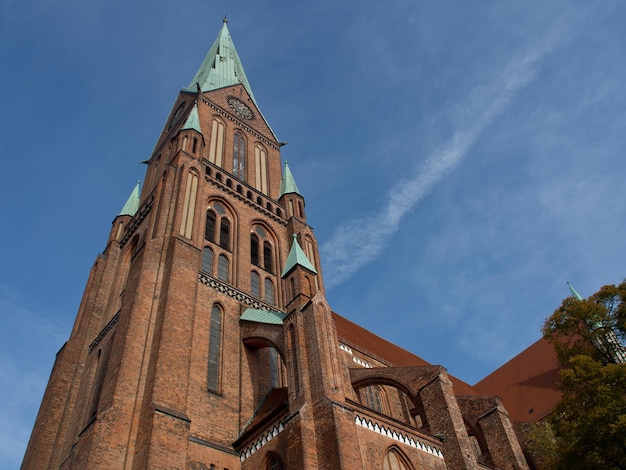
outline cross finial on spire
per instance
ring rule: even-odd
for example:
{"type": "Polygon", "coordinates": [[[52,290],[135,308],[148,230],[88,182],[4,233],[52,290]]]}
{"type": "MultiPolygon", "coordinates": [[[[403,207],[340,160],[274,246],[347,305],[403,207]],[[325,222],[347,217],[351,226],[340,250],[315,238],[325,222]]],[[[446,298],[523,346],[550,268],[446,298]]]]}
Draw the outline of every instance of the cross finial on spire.
{"type": "Polygon", "coordinates": [[[223,21],[223,23],[228,23],[228,20],[227,15],[225,15],[223,21]]]}

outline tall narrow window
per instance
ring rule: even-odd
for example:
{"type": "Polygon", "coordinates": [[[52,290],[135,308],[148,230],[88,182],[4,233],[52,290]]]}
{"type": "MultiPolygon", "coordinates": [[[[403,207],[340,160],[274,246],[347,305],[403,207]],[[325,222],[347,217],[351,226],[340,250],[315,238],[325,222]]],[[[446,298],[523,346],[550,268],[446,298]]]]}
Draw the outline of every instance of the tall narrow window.
{"type": "Polygon", "coordinates": [[[242,135],[237,131],[234,136],[233,153],[233,174],[238,178],[245,181],[245,141],[242,135]]]}
{"type": "Polygon", "coordinates": [[[252,271],[250,280],[251,284],[251,294],[255,297],[260,298],[260,279],[259,274],[254,271],[252,271]]]}
{"type": "Polygon", "coordinates": [[[218,258],[218,278],[223,281],[228,281],[229,279],[229,262],[228,258],[224,255],[220,254],[218,258]]]}
{"type": "Polygon", "coordinates": [[[268,241],[264,241],[263,246],[263,251],[264,269],[269,272],[273,274],[272,250],[272,246],[268,241]]]}
{"type": "Polygon", "coordinates": [[[264,282],[265,298],[266,301],[271,304],[274,304],[274,286],[272,280],[268,278],[266,278],[264,282]]]}
{"type": "Polygon", "coordinates": [[[222,313],[220,308],[215,304],[212,309],[211,316],[209,343],[208,374],[208,390],[215,392],[219,392],[220,378],[221,335],[222,325],[222,313]]]}
{"type": "Polygon", "coordinates": [[[380,394],[380,390],[375,386],[368,386],[364,388],[365,401],[367,406],[371,409],[378,412],[383,412],[380,394]]]}
{"type": "Polygon", "coordinates": [[[220,230],[220,236],[219,245],[223,248],[229,250],[230,248],[230,221],[225,217],[221,219],[220,230]]]}
{"type": "Polygon", "coordinates": [[[224,142],[224,125],[220,119],[214,119],[212,125],[210,142],[209,147],[209,161],[215,164],[220,167],[222,167],[223,144],[224,142]]]}
{"type": "Polygon", "coordinates": [[[213,270],[213,251],[210,247],[206,247],[203,249],[202,260],[202,271],[212,274],[213,270]]]}
{"type": "Polygon", "coordinates": [[[215,236],[216,214],[212,209],[207,209],[207,215],[205,229],[205,240],[212,242],[215,242],[215,236]]]}
{"type": "Polygon", "coordinates": [[[259,241],[258,237],[254,234],[251,234],[251,263],[256,266],[260,266],[259,257],[259,241]]]}
{"type": "Polygon", "coordinates": [[[268,458],[267,464],[265,468],[267,469],[265,470],[283,470],[284,467],[281,460],[276,456],[271,454],[268,458]]]}
{"type": "Polygon", "coordinates": [[[272,346],[269,350],[270,379],[271,386],[275,388],[280,387],[279,364],[279,355],[277,351],[272,346]]]}

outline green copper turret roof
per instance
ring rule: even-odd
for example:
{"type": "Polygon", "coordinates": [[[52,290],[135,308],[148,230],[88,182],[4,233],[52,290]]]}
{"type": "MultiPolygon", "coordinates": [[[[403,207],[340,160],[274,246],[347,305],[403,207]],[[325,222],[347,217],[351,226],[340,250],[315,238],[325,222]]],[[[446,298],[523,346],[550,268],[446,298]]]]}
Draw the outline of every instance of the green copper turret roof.
{"type": "Polygon", "coordinates": [[[221,31],[198,70],[186,90],[196,92],[198,84],[203,92],[238,84],[243,84],[253,101],[256,103],[253,93],[236,50],[227,26],[227,22],[225,18],[221,31]]]}
{"type": "Polygon", "coordinates": [[[287,162],[285,162],[285,168],[282,180],[281,181],[280,191],[279,198],[285,194],[291,193],[295,193],[300,195],[299,191],[295,182],[295,180],[290,170],[287,162]]]}
{"type": "Polygon", "coordinates": [[[291,269],[297,265],[301,266],[316,274],[318,273],[315,268],[311,262],[301,248],[297,240],[297,235],[293,233],[293,243],[290,251],[284,268],[281,275],[281,278],[285,276],[291,269]]]}
{"type": "Polygon", "coordinates": [[[197,104],[195,104],[181,129],[182,130],[187,130],[191,129],[195,130],[201,134],[202,134],[199,118],[197,104]]]}
{"type": "Polygon", "coordinates": [[[134,216],[137,211],[139,207],[139,195],[140,181],[137,181],[136,185],[125,204],[121,211],[118,215],[120,216],[125,215],[134,216]]]}

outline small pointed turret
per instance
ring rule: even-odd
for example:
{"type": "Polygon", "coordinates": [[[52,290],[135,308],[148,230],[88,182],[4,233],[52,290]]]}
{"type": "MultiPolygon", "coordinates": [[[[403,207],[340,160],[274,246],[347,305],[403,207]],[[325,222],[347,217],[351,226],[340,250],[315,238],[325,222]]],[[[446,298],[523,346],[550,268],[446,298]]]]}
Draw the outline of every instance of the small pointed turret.
{"type": "Polygon", "coordinates": [[[224,20],[222,28],[218,36],[198,70],[187,88],[190,91],[195,91],[199,85],[201,91],[204,92],[242,83],[256,105],[256,101],[231,37],[227,25],[226,18],[224,20]]]}
{"type": "Polygon", "coordinates": [[[119,216],[128,215],[132,217],[137,211],[139,207],[139,203],[140,199],[139,197],[140,181],[137,181],[136,185],[122,209],[118,215],[119,216]]]}
{"type": "Polygon", "coordinates": [[[198,112],[197,104],[195,104],[181,129],[182,130],[194,130],[201,134],[202,134],[198,112]]]}
{"type": "Polygon", "coordinates": [[[297,235],[293,233],[293,241],[292,246],[290,251],[284,268],[280,277],[284,278],[297,264],[307,269],[313,273],[317,275],[317,271],[300,246],[297,240],[297,235]]]}
{"type": "Polygon", "coordinates": [[[292,193],[300,194],[294,178],[291,172],[287,162],[285,162],[285,168],[282,180],[281,179],[281,184],[279,198],[285,194],[292,193]]]}

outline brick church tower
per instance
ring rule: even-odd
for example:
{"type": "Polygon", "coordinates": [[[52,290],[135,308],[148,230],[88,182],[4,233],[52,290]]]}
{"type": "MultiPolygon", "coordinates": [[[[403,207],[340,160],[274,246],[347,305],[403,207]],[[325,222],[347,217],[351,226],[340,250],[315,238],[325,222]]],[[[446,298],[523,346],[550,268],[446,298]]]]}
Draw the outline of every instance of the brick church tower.
{"type": "Polygon", "coordinates": [[[181,91],[151,156],[141,193],[138,184],[113,224],[105,249],[93,265],[70,338],[58,353],[22,466],[26,469],[272,469],[403,469],[528,468],[506,412],[497,397],[477,396],[469,385],[332,312],[326,300],[316,238],[307,223],[304,200],[286,163],[282,168],[279,142],[258,107],[225,22],[215,42],[187,88],[181,91]]]}

